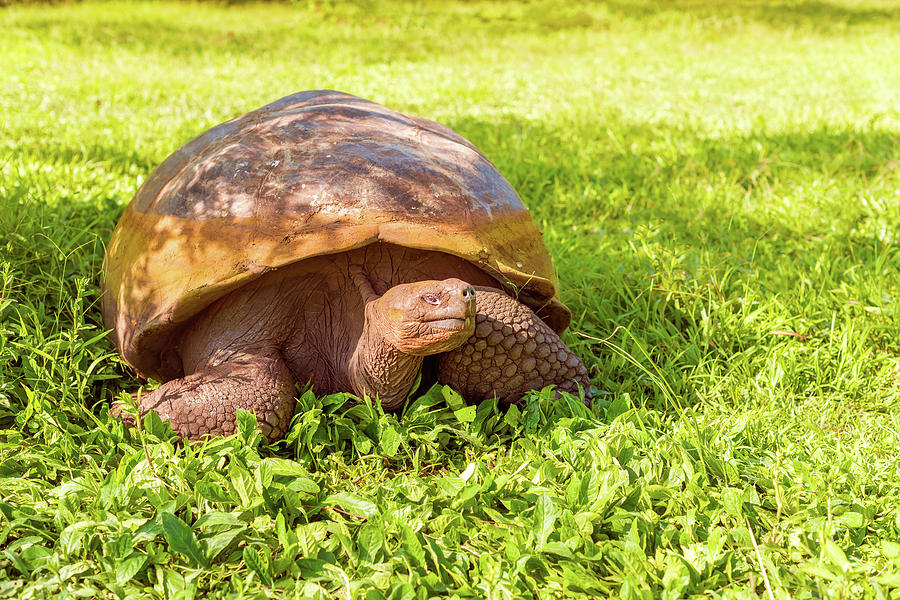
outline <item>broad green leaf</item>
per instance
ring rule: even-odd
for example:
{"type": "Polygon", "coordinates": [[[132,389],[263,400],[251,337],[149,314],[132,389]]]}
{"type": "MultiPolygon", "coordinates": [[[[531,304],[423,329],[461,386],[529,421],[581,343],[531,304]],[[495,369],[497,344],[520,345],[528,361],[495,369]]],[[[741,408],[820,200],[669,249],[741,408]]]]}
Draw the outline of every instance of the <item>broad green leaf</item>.
{"type": "Polygon", "coordinates": [[[630,398],[628,394],[622,394],[624,395],[618,396],[610,403],[606,406],[605,413],[605,418],[607,421],[611,421],[627,412],[630,408],[630,398]]]}
{"type": "Polygon", "coordinates": [[[456,497],[463,488],[465,483],[459,476],[452,474],[445,474],[444,476],[437,480],[437,484],[446,495],[452,497],[456,497]]]}
{"type": "Polygon", "coordinates": [[[256,415],[252,412],[238,408],[236,415],[236,430],[238,438],[242,443],[251,448],[256,448],[262,439],[262,435],[258,428],[256,415]]]}
{"type": "Polygon", "coordinates": [[[64,555],[69,555],[76,554],[80,548],[82,539],[92,529],[96,527],[96,522],[86,520],[74,523],[66,527],[59,535],[59,545],[64,555]]]}
{"type": "Polygon", "coordinates": [[[459,410],[465,407],[466,403],[460,394],[448,386],[443,386],[441,389],[441,395],[443,396],[444,400],[449,408],[454,411],[459,410]]]}
{"type": "Polygon", "coordinates": [[[743,495],[740,490],[733,488],[728,488],[723,491],[723,503],[725,508],[729,515],[739,518],[743,515],[743,495]]]}
{"type": "Polygon", "coordinates": [[[385,536],[382,528],[370,523],[366,523],[360,528],[356,538],[360,561],[371,564],[377,562],[379,553],[385,536]]]}
{"type": "Polygon", "coordinates": [[[503,419],[505,423],[514,428],[518,427],[521,421],[521,412],[517,405],[514,404],[509,406],[504,415],[503,419]]]}
{"type": "Polygon", "coordinates": [[[116,584],[123,585],[132,579],[143,568],[147,561],[147,555],[134,552],[126,558],[116,563],[116,584]]]}
{"type": "Polygon", "coordinates": [[[234,528],[218,532],[208,536],[204,536],[200,541],[200,543],[207,561],[212,561],[226,548],[236,540],[246,534],[246,528],[234,528]]]}
{"type": "Polygon", "coordinates": [[[834,564],[839,567],[842,571],[846,571],[850,568],[850,564],[843,550],[832,540],[826,538],[823,549],[825,556],[834,564]]]}
{"type": "Polygon", "coordinates": [[[206,499],[216,502],[231,502],[233,500],[225,490],[222,484],[215,483],[207,480],[201,480],[195,484],[195,489],[197,494],[206,499]]]}
{"type": "Polygon", "coordinates": [[[278,458],[264,458],[261,462],[270,466],[273,475],[280,476],[303,477],[309,477],[309,472],[301,464],[295,461],[278,458]]]}
{"type": "Polygon", "coordinates": [[[537,547],[542,548],[547,541],[554,529],[556,518],[556,510],[550,497],[545,493],[541,493],[537,498],[535,505],[533,517],[533,531],[535,538],[537,547]]]}
{"type": "Polygon", "coordinates": [[[255,476],[257,487],[260,493],[272,486],[274,475],[272,467],[272,463],[264,460],[257,465],[255,476]]]}
{"type": "Polygon", "coordinates": [[[188,600],[194,600],[197,586],[196,583],[191,581],[192,578],[186,577],[172,568],[163,568],[159,574],[161,577],[165,595],[168,598],[184,598],[188,600]]]}
{"type": "Polygon", "coordinates": [[[547,542],[542,545],[542,550],[543,552],[556,555],[560,557],[572,560],[578,560],[577,558],[570,548],[561,542],[547,542]]]}
{"type": "Polygon", "coordinates": [[[389,425],[382,430],[379,444],[381,449],[385,456],[393,457],[396,453],[401,442],[401,438],[397,431],[394,427],[389,425]]]}
{"type": "Polygon", "coordinates": [[[194,565],[201,566],[206,566],[206,559],[202,552],[198,541],[192,529],[179,518],[173,514],[168,512],[164,512],[160,514],[160,520],[164,536],[171,550],[187,557],[194,565]]]}
{"type": "Polygon", "coordinates": [[[243,521],[232,514],[223,512],[213,511],[203,515],[196,521],[194,526],[198,529],[209,527],[223,526],[232,527],[246,528],[247,524],[243,521]]]}
{"type": "Polygon", "coordinates": [[[296,548],[298,541],[296,533],[287,527],[284,512],[280,512],[276,515],[275,522],[275,532],[284,553],[289,554],[293,553],[296,548]]]}
{"type": "Polygon", "coordinates": [[[304,579],[318,579],[326,577],[328,573],[326,567],[329,563],[321,559],[303,558],[299,558],[296,562],[300,572],[300,576],[304,579]]]}
{"type": "Polygon", "coordinates": [[[892,588],[900,588],[900,573],[890,573],[881,575],[874,578],[874,581],[882,585],[892,588]]]}
{"type": "Polygon", "coordinates": [[[369,438],[364,435],[358,435],[353,438],[353,442],[354,446],[359,454],[364,455],[368,454],[372,448],[372,442],[369,438]]]}
{"type": "Polygon", "coordinates": [[[843,574],[839,571],[832,570],[833,567],[817,561],[812,561],[800,565],[799,569],[805,573],[825,581],[838,581],[843,578],[843,574]]]}
{"type": "Polygon", "coordinates": [[[143,424],[143,428],[146,433],[161,440],[167,439],[172,435],[171,428],[161,420],[157,412],[153,411],[149,411],[144,417],[143,424]]]}
{"type": "Polygon", "coordinates": [[[835,520],[840,523],[849,528],[858,528],[862,527],[865,521],[864,517],[861,513],[853,511],[849,511],[835,517],[835,520]]]}
{"type": "Polygon", "coordinates": [[[425,552],[416,532],[406,525],[401,525],[401,547],[414,565],[422,567],[425,567],[425,552]]]}
{"type": "Polygon", "coordinates": [[[470,423],[475,420],[477,410],[477,406],[471,405],[454,411],[454,415],[459,422],[466,423],[470,423]]]}
{"type": "Polygon", "coordinates": [[[269,571],[269,566],[265,563],[256,549],[251,546],[246,546],[243,551],[243,558],[244,562],[259,578],[263,585],[268,586],[272,586],[272,577],[269,571]]]}
{"type": "Polygon", "coordinates": [[[320,489],[318,485],[313,480],[306,477],[298,477],[293,478],[287,486],[288,489],[304,497],[314,496],[319,493],[320,489]]]}
{"type": "Polygon", "coordinates": [[[388,599],[389,600],[412,600],[416,598],[416,591],[414,587],[407,583],[403,583],[398,586],[393,588],[393,590],[388,599]]]}
{"type": "Polygon", "coordinates": [[[134,534],[134,542],[137,543],[145,542],[154,540],[158,536],[163,535],[163,528],[158,518],[152,518],[154,519],[149,519],[139,527],[134,534]]]}
{"type": "Polygon", "coordinates": [[[665,591],[662,597],[674,599],[681,598],[688,589],[691,583],[691,571],[683,558],[679,556],[669,555],[666,559],[666,566],[662,580],[665,591]]]}
{"type": "Polygon", "coordinates": [[[9,550],[3,550],[0,554],[6,558],[19,573],[25,577],[29,576],[31,570],[18,554],[9,550]]]}
{"type": "Polygon", "coordinates": [[[370,518],[378,513],[377,505],[356,495],[344,492],[340,492],[329,496],[322,501],[324,506],[334,505],[349,513],[366,518],[370,518]]]}
{"type": "Polygon", "coordinates": [[[887,540],[882,540],[880,543],[882,553],[885,557],[893,559],[900,557],[900,543],[895,542],[887,540]]]}

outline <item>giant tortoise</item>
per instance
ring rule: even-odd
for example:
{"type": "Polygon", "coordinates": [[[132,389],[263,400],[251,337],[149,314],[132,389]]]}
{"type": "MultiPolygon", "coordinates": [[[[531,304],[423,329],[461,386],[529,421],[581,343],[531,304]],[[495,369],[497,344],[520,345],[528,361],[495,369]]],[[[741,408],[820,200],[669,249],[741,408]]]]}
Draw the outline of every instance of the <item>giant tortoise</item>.
{"type": "Polygon", "coordinates": [[[411,117],[363,99],[336,91],[310,91],[293,94],[206,131],[173,153],[146,180],[122,216],[109,243],[104,268],[103,317],[119,352],[140,374],[163,382],[157,389],[140,397],[140,414],[153,410],[187,438],[233,432],[237,408],[254,411],[264,435],[273,440],[284,435],[294,410],[297,384],[311,384],[315,393],[349,392],[378,399],[386,410],[401,407],[419,374],[453,387],[473,402],[496,394],[505,403],[518,401],[526,391],[549,386],[590,397],[587,369],[559,337],[571,316],[559,299],[557,279],[542,238],[522,201],[492,163],[473,145],[446,126],[421,118],[411,117]]]}

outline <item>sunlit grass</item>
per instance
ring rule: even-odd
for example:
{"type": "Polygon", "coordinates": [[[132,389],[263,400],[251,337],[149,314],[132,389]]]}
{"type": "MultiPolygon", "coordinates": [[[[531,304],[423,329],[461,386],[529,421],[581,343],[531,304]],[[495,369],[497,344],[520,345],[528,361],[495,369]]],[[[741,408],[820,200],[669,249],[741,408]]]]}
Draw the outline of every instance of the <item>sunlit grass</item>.
{"type": "Polygon", "coordinates": [[[196,597],[567,597],[892,598],[900,594],[900,187],[900,12],[892,2],[608,2],[598,3],[326,3],[224,5],[167,3],[11,6],[0,15],[0,597],[196,597]],[[192,447],[179,446],[158,420],[129,435],[105,413],[109,399],[142,384],[114,355],[103,333],[98,301],[100,264],[112,227],[144,177],[177,146],[213,125],[297,90],[335,88],[445,123],[472,140],[515,185],[543,231],[574,319],[567,341],[589,366],[597,392],[594,412],[535,393],[521,408],[467,407],[449,390],[433,389],[399,415],[304,394],[287,440],[269,449],[245,420],[237,437],[192,447]]]}

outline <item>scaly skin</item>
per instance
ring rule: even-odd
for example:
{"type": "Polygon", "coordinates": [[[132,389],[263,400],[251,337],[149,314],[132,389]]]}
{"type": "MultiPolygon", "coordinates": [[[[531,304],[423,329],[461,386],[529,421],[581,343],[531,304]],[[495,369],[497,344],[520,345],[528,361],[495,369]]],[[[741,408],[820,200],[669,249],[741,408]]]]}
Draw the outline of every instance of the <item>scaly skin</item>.
{"type": "Polygon", "coordinates": [[[162,420],[168,420],[176,434],[189,439],[197,439],[205,435],[229,435],[235,432],[237,409],[249,410],[257,415],[259,428],[268,439],[277,440],[284,436],[296,403],[295,379],[278,353],[266,355],[243,354],[234,356],[228,361],[182,378],[169,381],[152,391],[141,395],[139,409],[141,416],[152,410],[158,413],[162,420]]]}
{"type": "Polygon", "coordinates": [[[442,355],[438,362],[438,381],[454,388],[471,401],[479,401],[495,395],[506,404],[516,402],[528,391],[554,385],[560,390],[577,394],[579,385],[584,392],[586,400],[590,400],[590,382],[586,368],[557,335],[530,309],[501,291],[477,286],[475,332],[462,346],[442,355]]]}

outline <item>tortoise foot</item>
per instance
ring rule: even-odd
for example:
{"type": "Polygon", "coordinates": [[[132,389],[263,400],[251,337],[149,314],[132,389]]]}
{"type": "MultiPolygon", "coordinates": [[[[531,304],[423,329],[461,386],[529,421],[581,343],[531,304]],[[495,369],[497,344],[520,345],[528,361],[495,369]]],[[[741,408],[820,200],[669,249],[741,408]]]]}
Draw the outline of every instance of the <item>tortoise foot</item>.
{"type": "MultiPolygon", "coordinates": [[[[183,438],[196,440],[208,435],[229,435],[235,432],[237,409],[255,412],[260,429],[270,442],[279,439],[285,434],[296,403],[293,377],[277,353],[273,355],[240,355],[220,364],[179,379],[168,381],[155,390],[140,396],[139,416],[143,417],[151,410],[157,412],[162,420],[169,421],[174,431],[183,438]]],[[[122,406],[116,404],[110,412],[134,426],[133,417],[123,410],[122,406]]]]}

